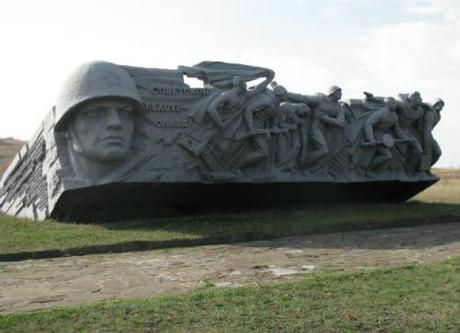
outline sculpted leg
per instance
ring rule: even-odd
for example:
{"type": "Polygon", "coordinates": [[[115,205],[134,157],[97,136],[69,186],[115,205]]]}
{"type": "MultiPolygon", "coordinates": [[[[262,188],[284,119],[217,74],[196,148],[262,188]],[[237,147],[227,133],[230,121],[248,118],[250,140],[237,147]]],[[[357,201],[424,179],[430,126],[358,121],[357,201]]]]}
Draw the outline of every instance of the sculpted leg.
{"type": "Polygon", "coordinates": [[[376,156],[372,162],[371,161],[370,169],[374,170],[382,167],[388,162],[392,159],[392,154],[390,150],[391,149],[380,147],[377,152],[376,156]]]}
{"type": "Polygon", "coordinates": [[[439,145],[436,140],[433,140],[432,145],[432,165],[434,165],[439,159],[442,153],[441,149],[439,145]]]}
{"type": "Polygon", "coordinates": [[[316,128],[312,129],[311,143],[315,149],[314,152],[309,155],[307,162],[308,165],[311,165],[317,163],[321,158],[325,156],[329,153],[329,149],[325,138],[323,133],[321,129],[316,128]]]}

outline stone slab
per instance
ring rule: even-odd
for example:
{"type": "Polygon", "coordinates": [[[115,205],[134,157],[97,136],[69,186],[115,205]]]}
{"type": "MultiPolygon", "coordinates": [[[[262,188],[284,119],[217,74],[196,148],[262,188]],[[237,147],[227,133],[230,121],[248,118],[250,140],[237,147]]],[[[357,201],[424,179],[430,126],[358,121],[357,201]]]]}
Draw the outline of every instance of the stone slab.
{"type": "Polygon", "coordinates": [[[222,184],[177,183],[163,184],[127,184],[123,183],[104,185],[87,189],[79,189],[67,191],[61,196],[51,217],[63,221],[83,221],[98,222],[120,220],[129,218],[155,216],[166,214],[199,213],[215,209],[223,211],[231,211],[236,208],[243,209],[264,209],[278,207],[286,208],[318,204],[359,203],[401,203],[433,184],[437,180],[412,182],[390,181],[346,183],[322,182],[251,184],[228,183],[222,184]]]}

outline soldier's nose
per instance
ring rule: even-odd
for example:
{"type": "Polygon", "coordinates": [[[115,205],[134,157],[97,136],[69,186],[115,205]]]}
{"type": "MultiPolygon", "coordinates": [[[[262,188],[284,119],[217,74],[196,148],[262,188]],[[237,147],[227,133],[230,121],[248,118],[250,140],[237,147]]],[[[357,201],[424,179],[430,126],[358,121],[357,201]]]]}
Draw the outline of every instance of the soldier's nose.
{"type": "Polygon", "coordinates": [[[107,110],[107,127],[113,129],[117,129],[121,128],[121,120],[117,111],[115,108],[111,108],[107,110]]]}

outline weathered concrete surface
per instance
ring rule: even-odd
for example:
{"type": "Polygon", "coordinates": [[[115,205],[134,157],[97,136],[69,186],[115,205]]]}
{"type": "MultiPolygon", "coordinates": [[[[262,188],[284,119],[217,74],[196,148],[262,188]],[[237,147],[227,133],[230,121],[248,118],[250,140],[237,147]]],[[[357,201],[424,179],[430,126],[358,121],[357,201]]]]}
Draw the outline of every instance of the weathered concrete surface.
{"type": "Polygon", "coordinates": [[[32,139],[23,146],[0,180],[0,213],[40,220],[51,217],[58,220],[85,221],[90,216],[111,214],[110,219],[121,220],[142,210],[158,211],[183,210],[197,205],[238,208],[242,206],[326,203],[403,202],[439,180],[429,169],[440,158],[441,150],[431,132],[440,119],[444,102],[439,100],[431,104],[422,100],[419,92],[400,94],[399,99],[380,97],[366,91],[364,99],[342,100],[342,88],[333,85],[327,93],[313,95],[293,93],[274,81],[275,73],[271,69],[232,63],[205,61],[193,66],[181,66],[176,70],[122,66],[106,62],[97,61],[81,65],[65,81],[56,103],[41,123],[32,139]],[[186,77],[201,80],[202,86],[198,88],[188,86],[186,77]]]}
{"type": "Polygon", "coordinates": [[[0,312],[12,312],[42,309],[51,307],[94,302],[99,300],[119,298],[136,298],[189,290],[210,283],[223,287],[253,284],[264,284],[288,280],[327,270],[361,271],[379,267],[393,267],[413,263],[431,262],[460,255],[460,223],[440,224],[442,225],[305,236],[237,244],[151,251],[147,252],[62,258],[0,263],[0,312]]]}

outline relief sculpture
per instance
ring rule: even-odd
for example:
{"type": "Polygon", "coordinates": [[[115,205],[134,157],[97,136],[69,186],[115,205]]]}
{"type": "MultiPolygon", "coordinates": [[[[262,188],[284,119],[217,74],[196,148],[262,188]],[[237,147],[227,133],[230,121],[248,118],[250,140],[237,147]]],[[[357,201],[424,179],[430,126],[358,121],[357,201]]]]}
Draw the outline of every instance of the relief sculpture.
{"type": "Polygon", "coordinates": [[[113,181],[116,177],[114,173],[119,172],[135,158],[136,151],[141,149],[138,136],[142,136],[143,118],[143,109],[141,100],[134,81],[121,67],[108,63],[98,62],[82,66],[69,77],[62,90],[55,109],[55,136],[63,137],[67,144],[62,149],[62,154],[68,156],[68,177],[84,186],[113,181]]]}
{"type": "MultiPolygon", "coordinates": [[[[290,197],[308,202],[311,184],[361,184],[376,182],[395,190],[395,201],[404,200],[436,181],[429,168],[440,158],[441,149],[432,132],[439,121],[444,101],[439,99],[430,104],[424,101],[419,92],[399,94],[398,98],[377,96],[365,90],[363,99],[342,100],[342,89],[334,85],[325,93],[311,94],[295,93],[274,81],[275,73],[268,68],[230,63],[205,61],[193,66],[179,66],[177,70],[152,69],[117,65],[106,62],[93,62],[82,65],[71,74],[64,85],[54,107],[42,124],[39,131],[18,156],[1,179],[0,211],[40,219],[51,216],[58,216],[75,192],[90,194],[106,186],[121,186],[137,198],[143,209],[153,207],[158,199],[174,202],[174,195],[191,191],[187,184],[213,185],[224,194],[229,184],[276,184],[298,185],[299,195],[292,193],[290,197]],[[23,186],[30,163],[35,165],[38,182],[23,186]],[[190,87],[183,78],[192,78],[201,82],[201,87],[190,87]],[[399,183],[411,185],[414,189],[402,194],[399,183]],[[175,189],[172,196],[159,195],[160,189],[175,189]]],[[[95,196],[91,199],[104,205],[104,200],[95,196]]],[[[367,197],[357,193],[349,198],[367,197]]],[[[186,197],[177,200],[194,202],[186,197]]],[[[203,191],[201,199],[207,198],[203,191]]]]}

